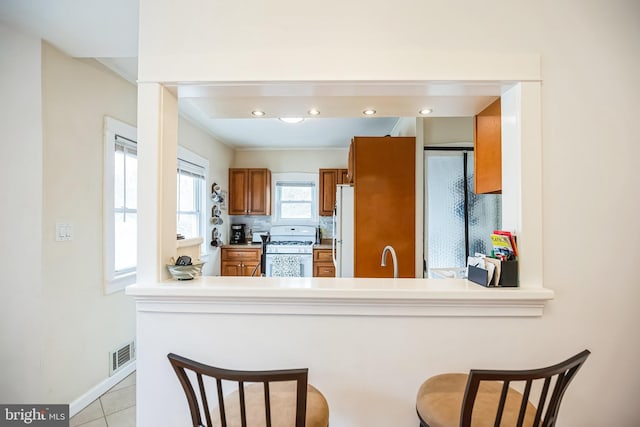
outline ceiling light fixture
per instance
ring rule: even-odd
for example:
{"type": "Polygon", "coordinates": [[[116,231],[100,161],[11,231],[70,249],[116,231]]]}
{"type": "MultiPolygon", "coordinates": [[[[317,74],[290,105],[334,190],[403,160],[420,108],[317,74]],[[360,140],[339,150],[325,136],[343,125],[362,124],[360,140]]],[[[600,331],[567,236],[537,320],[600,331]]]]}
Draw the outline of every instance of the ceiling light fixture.
{"type": "Polygon", "coordinates": [[[308,111],[309,116],[310,115],[315,116],[320,114],[320,111],[314,108],[313,108],[308,111]]]}
{"type": "Polygon", "coordinates": [[[260,110],[253,110],[251,114],[256,117],[261,117],[265,115],[265,112],[260,110]]]}
{"type": "Polygon", "coordinates": [[[433,110],[426,108],[428,109],[423,109],[419,111],[419,114],[422,115],[426,115],[431,114],[433,110]]]}
{"type": "Polygon", "coordinates": [[[293,124],[299,123],[305,120],[303,119],[305,118],[297,117],[282,117],[278,119],[286,123],[293,124]]]}
{"type": "Polygon", "coordinates": [[[364,116],[365,115],[369,115],[368,116],[374,115],[376,114],[376,110],[372,109],[367,109],[363,111],[364,116]]]}

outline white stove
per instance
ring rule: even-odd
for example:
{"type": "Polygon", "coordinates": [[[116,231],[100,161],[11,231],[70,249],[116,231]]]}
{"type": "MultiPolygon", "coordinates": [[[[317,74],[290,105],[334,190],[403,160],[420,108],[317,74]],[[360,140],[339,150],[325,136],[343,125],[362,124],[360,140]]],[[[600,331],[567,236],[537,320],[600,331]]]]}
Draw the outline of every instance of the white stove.
{"type": "Polygon", "coordinates": [[[313,246],[315,239],[316,228],[311,226],[273,226],[270,232],[270,242],[267,243],[265,248],[266,258],[266,276],[275,277],[312,277],[313,273],[313,246]]]}
{"type": "Polygon", "coordinates": [[[316,231],[315,227],[309,226],[273,226],[270,232],[270,241],[267,245],[266,249],[266,253],[313,253],[313,246],[315,239],[315,235],[316,231]]]}

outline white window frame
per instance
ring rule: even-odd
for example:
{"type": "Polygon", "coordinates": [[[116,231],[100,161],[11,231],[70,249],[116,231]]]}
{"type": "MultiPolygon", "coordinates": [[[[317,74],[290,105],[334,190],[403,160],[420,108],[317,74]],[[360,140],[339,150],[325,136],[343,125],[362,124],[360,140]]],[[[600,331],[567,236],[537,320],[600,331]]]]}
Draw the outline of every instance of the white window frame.
{"type": "Polygon", "coordinates": [[[204,185],[202,186],[200,198],[202,202],[200,229],[201,227],[200,233],[203,240],[200,250],[201,254],[201,260],[205,256],[207,248],[206,242],[208,218],[208,213],[211,209],[211,204],[210,197],[207,197],[209,185],[209,160],[180,145],[178,145],[177,155],[178,159],[195,165],[202,168],[204,173],[204,185]]]}
{"type": "Polygon", "coordinates": [[[319,219],[318,214],[318,199],[319,195],[318,180],[319,182],[318,174],[312,173],[278,173],[276,174],[272,174],[272,193],[274,196],[274,214],[272,220],[272,225],[310,225],[314,226],[318,224],[319,219]],[[279,192],[277,189],[279,183],[287,183],[290,182],[311,182],[314,186],[312,206],[311,210],[312,218],[307,220],[295,219],[282,219],[280,216],[280,203],[279,192]]]}
{"type": "Polygon", "coordinates": [[[103,223],[104,257],[103,262],[104,290],[105,294],[111,294],[122,290],[129,285],[136,282],[136,270],[120,274],[115,271],[115,234],[114,205],[114,169],[116,136],[118,135],[129,140],[137,142],[137,128],[110,117],[105,117],[104,122],[104,171],[103,194],[103,223]]]}

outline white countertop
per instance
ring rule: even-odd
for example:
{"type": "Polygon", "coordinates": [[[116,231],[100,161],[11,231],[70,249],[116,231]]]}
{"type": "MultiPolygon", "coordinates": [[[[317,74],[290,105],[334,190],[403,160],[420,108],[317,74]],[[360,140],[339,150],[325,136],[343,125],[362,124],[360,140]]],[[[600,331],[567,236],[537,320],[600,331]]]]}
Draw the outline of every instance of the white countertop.
{"type": "Polygon", "coordinates": [[[483,316],[541,316],[546,301],[553,299],[553,291],[543,288],[486,288],[464,279],[394,279],[372,278],[320,278],[220,277],[206,276],[187,281],[169,281],[152,284],[138,284],[127,287],[126,294],[136,297],[137,301],[153,301],[157,303],[188,303],[200,306],[209,305],[208,310],[236,310],[240,312],[302,314],[312,312],[316,314],[389,315],[426,315],[451,316],[460,315],[483,316]]]}

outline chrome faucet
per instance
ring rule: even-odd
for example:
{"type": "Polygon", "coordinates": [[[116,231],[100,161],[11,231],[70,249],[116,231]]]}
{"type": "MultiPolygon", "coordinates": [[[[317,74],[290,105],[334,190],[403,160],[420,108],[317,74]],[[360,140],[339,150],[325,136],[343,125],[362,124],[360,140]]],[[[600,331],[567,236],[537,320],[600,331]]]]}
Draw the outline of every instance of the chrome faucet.
{"type": "Polygon", "coordinates": [[[397,257],[395,251],[393,247],[389,245],[387,245],[383,250],[382,254],[381,265],[382,267],[386,267],[386,256],[388,252],[390,252],[392,257],[394,272],[394,278],[398,278],[398,270],[397,257]]]}

